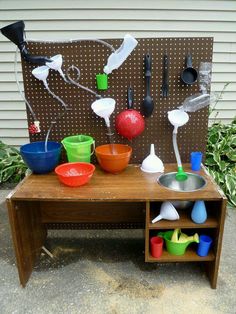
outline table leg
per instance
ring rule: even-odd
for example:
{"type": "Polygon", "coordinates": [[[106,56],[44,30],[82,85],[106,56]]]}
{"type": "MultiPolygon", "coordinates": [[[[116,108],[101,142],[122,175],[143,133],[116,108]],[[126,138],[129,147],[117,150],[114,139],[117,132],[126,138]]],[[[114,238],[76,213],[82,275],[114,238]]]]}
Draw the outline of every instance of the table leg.
{"type": "Polygon", "coordinates": [[[224,228],[224,226],[226,211],[227,200],[228,199],[224,198],[221,203],[221,206],[219,214],[219,226],[217,230],[217,232],[214,237],[215,241],[215,250],[216,257],[215,255],[215,260],[211,262],[207,262],[206,264],[208,276],[210,280],[211,286],[214,289],[216,289],[217,284],[218,272],[220,260],[222,244],[224,228]]]}
{"type": "Polygon", "coordinates": [[[12,201],[11,199],[7,199],[8,211],[12,234],[13,241],[17,263],[18,271],[21,285],[25,287],[34,267],[35,263],[41,252],[41,249],[44,243],[46,238],[47,232],[41,221],[40,206],[39,202],[21,201],[12,201]]]}

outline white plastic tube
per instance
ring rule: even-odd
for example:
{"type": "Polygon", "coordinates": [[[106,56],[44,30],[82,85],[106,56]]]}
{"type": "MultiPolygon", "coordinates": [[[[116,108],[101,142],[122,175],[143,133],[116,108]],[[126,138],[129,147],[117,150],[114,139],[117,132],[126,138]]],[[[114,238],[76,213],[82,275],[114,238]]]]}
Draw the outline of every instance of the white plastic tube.
{"type": "Polygon", "coordinates": [[[18,50],[19,52],[18,46],[16,49],[15,56],[14,69],[15,77],[18,89],[19,92],[22,98],[25,102],[28,108],[31,113],[34,120],[34,121],[38,121],[38,119],[31,106],[25,96],[23,92],[20,87],[18,76],[17,65],[17,60],[18,50]]]}
{"type": "Polygon", "coordinates": [[[79,68],[73,65],[71,66],[67,69],[67,74],[66,72],[68,79],[69,83],[70,83],[90,93],[96,96],[96,98],[102,98],[102,96],[98,94],[94,91],[89,88],[84,86],[77,82],[79,80],[80,76],[80,72],[79,68]],[[75,70],[77,73],[77,81],[74,80],[70,77],[69,72],[71,70],[75,70]]]}
{"type": "Polygon", "coordinates": [[[182,164],[180,156],[178,147],[177,142],[177,132],[176,134],[173,130],[173,138],[172,136],[173,142],[173,146],[176,159],[178,167],[182,167],[182,164]]]}

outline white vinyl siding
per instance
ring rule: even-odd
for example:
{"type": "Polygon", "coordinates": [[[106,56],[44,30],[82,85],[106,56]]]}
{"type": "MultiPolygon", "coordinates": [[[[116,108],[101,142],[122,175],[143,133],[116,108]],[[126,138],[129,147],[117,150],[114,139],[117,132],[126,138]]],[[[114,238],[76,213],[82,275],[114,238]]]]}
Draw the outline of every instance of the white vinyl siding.
{"type": "MultiPolygon", "coordinates": [[[[38,1],[28,0],[0,0],[0,28],[21,19],[25,21],[27,38],[38,39],[67,39],[91,37],[102,38],[122,38],[128,32],[137,37],[180,37],[209,36],[214,37],[212,92],[219,93],[223,88],[226,82],[230,82],[216,108],[219,112],[217,119],[228,124],[236,114],[236,1],[198,1],[164,0],[160,1],[150,0],[115,1],[107,0],[100,1],[90,0],[85,1],[77,0],[38,1]]],[[[9,144],[18,146],[28,141],[25,105],[18,92],[14,74],[14,61],[15,45],[7,40],[4,36],[0,35],[0,139],[9,144]]],[[[20,62],[17,63],[22,86],[21,69],[20,62]]]]}

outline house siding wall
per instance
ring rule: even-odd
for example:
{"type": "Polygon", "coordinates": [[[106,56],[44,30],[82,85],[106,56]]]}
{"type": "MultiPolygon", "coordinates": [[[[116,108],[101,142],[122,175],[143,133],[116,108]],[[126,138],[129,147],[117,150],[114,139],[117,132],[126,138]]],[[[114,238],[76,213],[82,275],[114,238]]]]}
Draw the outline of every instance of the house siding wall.
{"type": "MultiPolygon", "coordinates": [[[[67,39],[91,37],[102,38],[121,38],[128,32],[137,37],[179,37],[210,36],[214,37],[213,71],[212,82],[212,92],[219,94],[226,83],[230,82],[216,106],[218,113],[216,120],[220,120],[224,123],[229,123],[236,114],[236,1],[182,1],[178,0],[166,1],[135,0],[131,1],[124,0],[116,1],[105,0],[101,1],[60,0],[54,1],[33,1],[1,0],[0,5],[0,28],[21,19],[25,21],[28,39],[67,39]]],[[[18,146],[29,141],[28,136],[25,105],[18,92],[14,72],[14,63],[15,45],[8,41],[4,36],[0,35],[0,139],[11,145],[18,146]]],[[[19,60],[17,66],[19,72],[20,83],[22,87],[21,65],[19,60]]],[[[212,123],[215,115],[212,115],[209,122],[212,123]]]]}

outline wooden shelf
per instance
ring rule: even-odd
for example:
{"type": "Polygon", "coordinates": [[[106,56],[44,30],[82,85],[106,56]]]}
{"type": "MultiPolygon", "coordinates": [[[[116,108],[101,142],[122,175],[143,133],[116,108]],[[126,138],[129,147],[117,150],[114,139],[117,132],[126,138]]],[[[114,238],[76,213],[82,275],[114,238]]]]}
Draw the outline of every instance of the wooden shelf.
{"type": "Polygon", "coordinates": [[[146,262],[191,262],[196,262],[211,261],[215,260],[215,256],[213,252],[214,251],[210,251],[208,255],[204,257],[201,257],[197,255],[196,251],[191,248],[187,248],[187,249],[184,255],[178,256],[169,254],[164,248],[163,253],[161,257],[159,258],[155,258],[149,253],[148,258],[147,256],[146,262]]]}
{"type": "Polygon", "coordinates": [[[208,217],[205,223],[201,224],[197,224],[193,222],[189,216],[189,212],[185,211],[181,211],[180,213],[179,211],[180,219],[178,220],[173,221],[165,220],[161,220],[153,224],[151,221],[156,217],[153,213],[152,213],[148,228],[151,230],[156,229],[168,229],[183,228],[181,229],[188,228],[217,228],[218,226],[218,222],[216,218],[212,216],[208,217]]]}

